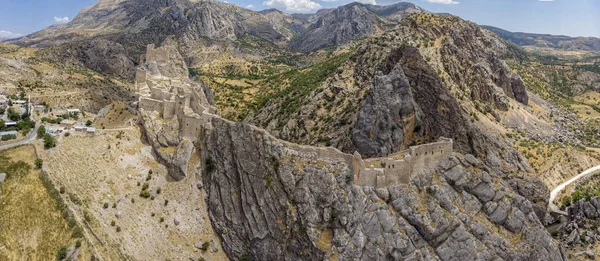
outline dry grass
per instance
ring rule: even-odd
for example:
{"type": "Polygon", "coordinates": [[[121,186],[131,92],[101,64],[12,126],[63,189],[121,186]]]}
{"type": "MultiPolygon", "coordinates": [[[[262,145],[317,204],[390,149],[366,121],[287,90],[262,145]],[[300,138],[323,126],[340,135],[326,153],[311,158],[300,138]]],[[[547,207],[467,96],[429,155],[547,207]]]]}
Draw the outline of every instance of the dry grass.
{"type": "MultiPolygon", "coordinates": [[[[139,129],[124,130],[119,140],[113,132],[92,136],[72,135],[64,139],[56,149],[41,152],[46,164],[46,169],[56,182],[81,199],[80,211],[79,215],[83,216],[83,211],[87,212],[95,232],[105,243],[104,247],[100,246],[95,239],[97,253],[104,260],[186,260],[190,257],[203,257],[207,260],[228,260],[219,244],[219,252],[208,251],[204,253],[193,246],[197,242],[206,242],[218,238],[214,233],[208,217],[203,191],[196,188],[199,179],[198,166],[193,167],[189,177],[179,182],[173,181],[168,175],[165,167],[157,163],[151,152],[151,148],[141,143],[139,129]],[[136,184],[149,183],[149,191],[155,196],[154,200],[140,197],[141,187],[136,184]],[[176,216],[182,223],[178,226],[173,223],[176,216]],[[146,180],[150,169],[153,173],[151,180],[146,180]],[[103,209],[103,203],[108,203],[109,207],[103,209]],[[121,213],[120,219],[115,217],[117,212],[121,213]],[[155,193],[161,187],[161,194],[155,193]],[[117,225],[111,226],[113,219],[117,225]],[[117,233],[116,226],[122,230],[117,233]],[[165,205],[165,199],[170,202],[165,205]],[[164,222],[159,221],[164,217],[164,222]]],[[[195,163],[201,162],[196,159],[195,163]]]]}
{"type": "Polygon", "coordinates": [[[110,105],[110,109],[108,113],[104,117],[100,118],[97,122],[95,122],[93,126],[101,129],[103,128],[110,129],[130,127],[131,125],[128,123],[136,116],[130,113],[127,108],[127,105],[121,102],[115,102],[110,105]]]}
{"type": "Polygon", "coordinates": [[[73,244],[76,240],[72,238],[72,232],[61,212],[57,207],[54,200],[44,186],[40,177],[40,171],[31,168],[36,157],[32,146],[25,146],[0,153],[0,172],[5,172],[9,175],[5,183],[0,185],[2,192],[0,196],[0,244],[0,260],[52,260],[61,247],[73,244]]]}

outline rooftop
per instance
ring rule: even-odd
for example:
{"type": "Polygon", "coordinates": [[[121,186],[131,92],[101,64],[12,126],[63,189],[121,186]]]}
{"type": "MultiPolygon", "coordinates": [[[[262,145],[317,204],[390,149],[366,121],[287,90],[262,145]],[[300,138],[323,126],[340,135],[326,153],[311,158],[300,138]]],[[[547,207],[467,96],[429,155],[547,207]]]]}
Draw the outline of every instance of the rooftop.
{"type": "Polygon", "coordinates": [[[66,120],[61,121],[61,124],[65,124],[69,125],[74,124],[77,122],[73,120],[64,119],[66,120]]]}
{"type": "Polygon", "coordinates": [[[3,132],[0,132],[0,138],[1,136],[10,135],[16,135],[19,133],[16,131],[7,131],[3,132]]]}

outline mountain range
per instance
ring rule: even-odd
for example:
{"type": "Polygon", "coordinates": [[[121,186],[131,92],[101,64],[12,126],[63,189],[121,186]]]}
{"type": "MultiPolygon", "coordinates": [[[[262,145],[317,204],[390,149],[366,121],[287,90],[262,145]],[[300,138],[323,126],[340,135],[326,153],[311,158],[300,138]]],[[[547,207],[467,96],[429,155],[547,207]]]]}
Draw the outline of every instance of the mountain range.
{"type": "Polygon", "coordinates": [[[519,46],[530,46],[544,48],[552,48],[569,51],[600,51],[600,39],[593,37],[574,37],[558,35],[540,34],[517,32],[512,32],[491,26],[482,26],[485,28],[495,33],[501,37],[519,46]]]}
{"type": "MultiPolygon", "coordinates": [[[[32,34],[8,42],[29,47],[43,47],[54,46],[56,53],[67,54],[54,59],[63,62],[68,61],[86,65],[97,64],[89,61],[91,55],[107,53],[106,46],[112,46],[111,55],[104,64],[114,64],[123,65],[123,57],[136,64],[146,45],[154,44],[158,45],[168,37],[175,38],[191,65],[204,63],[208,60],[225,59],[223,53],[238,53],[247,60],[252,60],[251,56],[259,55],[263,58],[270,55],[247,44],[248,40],[274,46],[277,53],[310,52],[329,47],[346,44],[391,27],[405,14],[423,12],[421,8],[413,4],[401,3],[384,7],[354,3],[334,9],[326,9],[310,15],[300,14],[287,14],[274,9],[256,12],[235,5],[212,0],[206,1],[172,0],[163,1],[155,0],[134,0],[124,1],[102,0],[96,4],[85,9],[67,24],[55,25],[32,34]],[[206,49],[200,53],[194,52],[202,48],[206,49]]],[[[125,68],[117,67],[106,68],[92,65],[92,69],[131,79],[132,66],[125,68]]]]}

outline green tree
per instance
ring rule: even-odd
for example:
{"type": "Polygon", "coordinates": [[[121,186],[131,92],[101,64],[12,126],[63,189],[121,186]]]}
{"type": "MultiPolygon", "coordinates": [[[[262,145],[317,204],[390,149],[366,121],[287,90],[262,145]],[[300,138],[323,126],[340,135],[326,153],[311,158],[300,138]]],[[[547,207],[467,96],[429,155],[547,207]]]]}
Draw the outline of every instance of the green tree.
{"type": "Polygon", "coordinates": [[[39,158],[38,157],[35,161],[35,164],[36,168],[41,169],[43,165],[43,160],[39,158]]]}
{"type": "Polygon", "coordinates": [[[85,124],[88,128],[89,127],[94,123],[90,120],[87,120],[85,124]]]}
{"type": "Polygon", "coordinates": [[[5,121],[1,120],[0,121],[0,130],[3,130],[5,127],[5,121]]]}
{"type": "Polygon", "coordinates": [[[44,146],[47,150],[48,149],[52,148],[56,146],[56,141],[54,137],[53,137],[49,134],[45,134],[43,139],[44,141],[44,146]]]}
{"type": "Polygon", "coordinates": [[[5,111],[6,111],[5,108],[0,108],[0,115],[4,115],[5,111]]]}
{"type": "Polygon", "coordinates": [[[37,133],[37,137],[39,138],[43,138],[46,133],[46,129],[44,125],[42,125],[38,128],[37,133]]]}

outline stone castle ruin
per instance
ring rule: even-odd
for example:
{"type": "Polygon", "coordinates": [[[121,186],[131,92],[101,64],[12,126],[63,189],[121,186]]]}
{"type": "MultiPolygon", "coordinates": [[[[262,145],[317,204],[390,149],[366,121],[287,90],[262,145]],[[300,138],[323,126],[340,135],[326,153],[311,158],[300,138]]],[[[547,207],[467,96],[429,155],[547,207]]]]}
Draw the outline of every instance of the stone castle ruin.
{"type": "MultiPolygon", "coordinates": [[[[190,79],[185,65],[174,47],[165,46],[157,48],[150,44],[144,59],[142,57],[141,67],[137,69],[135,89],[139,96],[139,107],[142,112],[156,112],[160,118],[165,119],[177,118],[179,122],[179,136],[183,139],[196,143],[200,142],[206,129],[215,129],[214,122],[224,122],[231,125],[242,124],[229,121],[218,116],[216,108],[209,103],[202,86],[190,79]]],[[[354,174],[354,184],[379,188],[409,183],[412,177],[422,171],[434,169],[443,160],[453,155],[453,143],[451,139],[440,138],[438,142],[415,146],[387,157],[371,159],[362,159],[361,155],[357,153],[350,155],[331,147],[324,148],[299,145],[277,139],[264,130],[254,126],[248,125],[256,135],[259,135],[275,144],[280,144],[285,147],[290,155],[300,155],[310,160],[328,160],[332,162],[344,162],[351,167],[354,174]]],[[[175,175],[176,179],[185,179],[187,166],[183,166],[180,175],[175,175]]]]}

